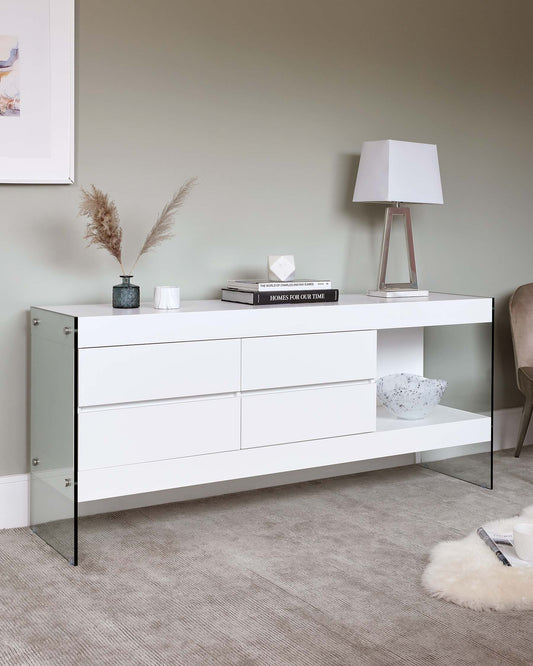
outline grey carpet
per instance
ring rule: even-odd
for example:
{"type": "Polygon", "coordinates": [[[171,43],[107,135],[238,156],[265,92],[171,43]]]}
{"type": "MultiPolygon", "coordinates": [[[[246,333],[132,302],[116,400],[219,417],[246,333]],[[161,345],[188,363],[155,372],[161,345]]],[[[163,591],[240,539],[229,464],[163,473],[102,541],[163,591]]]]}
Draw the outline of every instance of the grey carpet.
{"type": "Polygon", "coordinates": [[[518,461],[508,452],[496,455],[496,490],[488,491],[419,467],[408,467],[82,519],[80,567],[71,567],[28,529],[0,531],[0,665],[30,664],[39,666],[128,664],[194,666],[270,665],[274,666],[489,665],[532,665],[533,657],[531,613],[476,613],[427,596],[419,583],[431,545],[443,539],[459,537],[488,519],[511,516],[533,501],[533,450],[526,449],[518,461]]]}

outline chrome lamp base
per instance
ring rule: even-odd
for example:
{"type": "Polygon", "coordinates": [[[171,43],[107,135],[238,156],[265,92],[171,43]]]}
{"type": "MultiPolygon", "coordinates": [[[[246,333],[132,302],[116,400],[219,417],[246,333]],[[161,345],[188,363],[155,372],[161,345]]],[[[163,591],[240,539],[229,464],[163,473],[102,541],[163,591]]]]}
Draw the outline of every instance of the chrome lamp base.
{"type": "Polygon", "coordinates": [[[419,289],[418,287],[414,248],[410,210],[408,207],[401,207],[397,204],[386,208],[384,228],[378,278],[378,289],[366,292],[370,296],[384,298],[417,298],[429,296],[429,291],[419,289]],[[394,216],[401,216],[404,220],[408,258],[409,276],[410,282],[406,283],[387,283],[386,278],[392,222],[394,216]]]}
{"type": "Polygon", "coordinates": [[[367,293],[368,296],[385,298],[410,298],[429,297],[429,290],[412,289],[405,289],[403,290],[368,290],[367,293]]]}

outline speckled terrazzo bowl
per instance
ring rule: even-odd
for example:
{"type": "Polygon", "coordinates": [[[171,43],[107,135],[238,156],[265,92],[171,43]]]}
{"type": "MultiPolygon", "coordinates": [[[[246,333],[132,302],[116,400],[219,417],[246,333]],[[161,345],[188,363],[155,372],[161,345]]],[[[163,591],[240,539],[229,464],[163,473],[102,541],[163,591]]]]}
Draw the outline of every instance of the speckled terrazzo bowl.
{"type": "Polygon", "coordinates": [[[378,399],[388,410],[401,419],[413,420],[425,418],[440,401],[447,386],[447,381],[439,379],[430,379],[414,374],[401,373],[383,376],[379,378],[376,383],[378,399]]]}

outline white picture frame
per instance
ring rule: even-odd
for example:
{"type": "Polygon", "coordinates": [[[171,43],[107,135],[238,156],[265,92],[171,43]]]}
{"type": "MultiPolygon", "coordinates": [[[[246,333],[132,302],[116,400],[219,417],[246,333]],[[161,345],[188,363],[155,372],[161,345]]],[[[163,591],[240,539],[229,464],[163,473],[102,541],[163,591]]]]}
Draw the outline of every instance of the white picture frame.
{"type": "Polygon", "coordinates": [[[20,115],[16,117],[0,116],[0,183],[44,183],[67,184],[74,182],[74,26],[75,0],[0,0],[0,34],[14,35],[19,39],[20,63],[20,115]]]}

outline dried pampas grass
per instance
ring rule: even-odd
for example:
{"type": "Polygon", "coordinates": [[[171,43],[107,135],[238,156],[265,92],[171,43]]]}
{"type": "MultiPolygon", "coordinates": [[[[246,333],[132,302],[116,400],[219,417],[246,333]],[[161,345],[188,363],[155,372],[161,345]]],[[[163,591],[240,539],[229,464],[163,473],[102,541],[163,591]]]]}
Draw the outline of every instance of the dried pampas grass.
{"type": "Polygon", "coordinates": [[[173,229],[174,217],[196,182],[196,178],[192,178],[185,183],[174,195],[172,199],[166,204],[153,227],[148,234],[142,247],[133,265],[132,272],[141,256],[152,250],[164,241],[173,237],[173,229]]]}
{"type": "Polygon", "coordinates": [[[79,208],[79,214],[87,217],[91,220],[87,223],[85,238],[89,241],[88,245],[94,245],[108,251],[119,263],[123,272],[122,257],[122,231],[116,206],[101,190],[92,185],[89,190],[82,189],[82,197],[79,208]]]}
{"type": "MultiPolygon", "coordinates": [[[[82,197],[79,208],[80,215],[88,217],[85,238],[89,241],[88,245],[94,245],[106,250],[119,262],[123,274],[126,275],[122,261],[122,237],[123,231],[120,224],[118,212],[115,203],[99,189],[92,185],[89,190],[81,189],[82,197]]],[[[196,178],[192,178],[185,183],[165,206],[155,223],[149,232],[141,249],[131,269],[128,274],[131,274],[141,256],[158,246],[164,241],[173,237],[173,229],[174,217],[183,204],[185,199],[196,182],[196,178]]]]}

